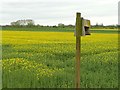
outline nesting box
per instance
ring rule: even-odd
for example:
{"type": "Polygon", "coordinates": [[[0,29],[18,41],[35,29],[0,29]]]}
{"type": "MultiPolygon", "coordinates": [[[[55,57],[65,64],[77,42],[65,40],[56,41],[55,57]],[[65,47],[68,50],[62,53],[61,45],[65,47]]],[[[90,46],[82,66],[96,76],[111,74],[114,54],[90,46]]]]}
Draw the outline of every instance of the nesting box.
{"type": "MultiPolygon", "coordinates": [[[[81,36],[90,35],[90,29],[91,25],[90,20],[85,19],[81,18],[82,20],[82,27],[81,36]]],[[[74,35],[76,36],[76,31],[75,29],[74,35]]]]}
{"type": "Polygon", "coordinates": [[[90,35],[90,26],[91,28],[90,20],[84,19],[82,21],[82,36],[86,35],[90,35]]]}

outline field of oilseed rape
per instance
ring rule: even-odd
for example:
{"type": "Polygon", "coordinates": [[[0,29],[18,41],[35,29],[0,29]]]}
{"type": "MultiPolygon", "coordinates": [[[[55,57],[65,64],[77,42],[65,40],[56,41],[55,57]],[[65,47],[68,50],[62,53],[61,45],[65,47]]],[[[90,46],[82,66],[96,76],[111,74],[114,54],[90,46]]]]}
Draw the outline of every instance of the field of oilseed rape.
{"type": "MultiPolygon", "coordinates": [[[[2,34],[2,77],[3,82],[2,84],[3,88],[74,88],[75,86],[75,55],[76,49],[74,33],[72,32],[47,32],[19,31],[3,31],[2,34]]],[[[82,37],[81,50],[80,77],[80,87],[83,88],[114,88],[118,87],[118,35],[116,34],[93,33],[89,36],[86,36],[82,37]]]]}

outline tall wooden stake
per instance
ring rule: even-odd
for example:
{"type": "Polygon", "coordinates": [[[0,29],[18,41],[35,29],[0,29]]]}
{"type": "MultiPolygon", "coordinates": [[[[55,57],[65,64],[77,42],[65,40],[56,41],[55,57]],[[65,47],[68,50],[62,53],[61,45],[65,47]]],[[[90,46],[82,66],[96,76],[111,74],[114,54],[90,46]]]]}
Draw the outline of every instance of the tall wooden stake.
{"type": "Polygon", "coordinates": [[[82,28],[82,24],[81,13],[76,13],[76,88],[79,89],[80,87],[80,55],[81,53],[80,54],[81,48],[81,40],[82,28]]]}

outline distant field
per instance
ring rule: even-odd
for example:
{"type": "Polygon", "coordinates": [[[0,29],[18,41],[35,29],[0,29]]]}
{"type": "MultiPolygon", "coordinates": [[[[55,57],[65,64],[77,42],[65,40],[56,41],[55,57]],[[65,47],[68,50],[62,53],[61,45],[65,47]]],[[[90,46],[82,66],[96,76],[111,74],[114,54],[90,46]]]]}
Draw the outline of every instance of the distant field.
{"type": "Polygon", "coordinates": [[[11,31],[9,30],[16,31],[44,31],[57,32],[73,32],[74,30],[74,28],[72,27],[64,27],[66,28],[58,27],[3,27],[2,30],[4,30],[11,31]]]}
{"type": "MultiPolygon", "coordinates": [[[[52,88],[74,88],[75,86],[74,79],[75,81],[75,40],[74,33],[72,32],[41,32],[35,31],[37,32],[27,31],[17,31],[3,30],[2,42],[3,60],[2,59],[3,65],[3,87],[6,88],[27,88],[40,88],[45,87],[52,88]]],[[[81,69],[80,67],[81,72],[80,76],[81,80],[80,84],[81,88],[111,88],[118,87],[118,34],[104,33],[104,35],[102,31],[102,33],[93,33],[89,36],[82,37],[82,46],[81,55],[81,69]]]]}
{"type": "MultiPolygon", "coordinates": [[[[75,28],[76,27],[63,27],[65,28],[61,27],[54,27],[50,26],[52,27],[3,27],[2,30],[4,31],[8,30],[6,31],[43,31],[56,32],[74,32],[75,28]]],[[[91,33],[112,33],[116,34],[119,33],[120,35],[120,31],[117,30],[119,29],[91,29],[91,33]]]]}

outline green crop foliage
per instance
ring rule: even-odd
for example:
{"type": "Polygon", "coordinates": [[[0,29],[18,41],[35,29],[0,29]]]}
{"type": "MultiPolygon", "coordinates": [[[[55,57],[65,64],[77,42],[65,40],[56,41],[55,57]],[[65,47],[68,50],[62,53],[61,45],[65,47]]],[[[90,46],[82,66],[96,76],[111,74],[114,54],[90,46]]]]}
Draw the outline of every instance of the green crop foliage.
{"type": "MultiPolygon", "coordinates": [[[[2,58],[3,80],[3,88],[74,88],[75,86],[75,51],[76,49],[74,33],[72,32],[45,32],[19,31],[3,31],[2,34],[3,34],[2,39],[2,58]]],[[[109,34],[105,33],[105,34],[101,33],[97,34],[98,33],[93,33],[89,36],[84,36],[82,37],[81,50],[80,77],[81,81],[80,82],[80,87],[83,88],[114,88],[118,87],[118,35],[116,34],[109,34]]]]}

